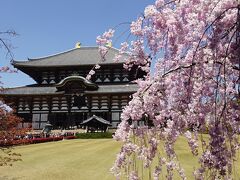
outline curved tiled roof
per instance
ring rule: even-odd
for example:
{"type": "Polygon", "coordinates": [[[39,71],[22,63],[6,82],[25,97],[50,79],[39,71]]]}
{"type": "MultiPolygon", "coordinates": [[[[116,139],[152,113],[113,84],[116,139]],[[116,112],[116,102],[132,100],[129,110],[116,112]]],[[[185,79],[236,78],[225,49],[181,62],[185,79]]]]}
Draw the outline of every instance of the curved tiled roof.
{"type": "MultiPolygon", "coordinates": [[[[110,64],[117,63],[113,60],[118,51],[118,50],[114,48],[110,48],[108,52],[105,57],[106,61],[101,61],[101,57],[99,52],[98,51],[98,47],[80,47],[82,48],[77,48],[56,54],[44,57],[36,58],[33,59],[29,58],[28,61],[15,61],[15,60],[12,62],[13,66],[18,67],[51,67],[72,66],[85,65],[104,64],[110,64]]],[[[124,56],[126,57],[127,55],[126,53],[121,59],[120,59],[118,63],[123,63],[124,61],[124,56]]]]}
{"type": "MultiPolygon", "coordinates": [[[[27,95],[49,95],[64,94],[64,91],[58,92],[56,87],[54,86],[22,86],[24,87],[9,88],[2,91],[0,91],[0,97],[1,95],[9,96],[22,95],[20,96],[27,95]]],[[[138,87],[138,85],[136,84],[130,84],[126,85],[99,85],[99,87],[97,90],[91,91],[85,91],[86,94],[97,94],[112,93],[110,94],[119,93],[133,93],[137,91],[138,87]]]]}
{"type": "Polygon", "coordinates": [[[67,77],[62,80],[57,84],[56,85],[57,88],[60,88],[66,85],[68,82],[73,81],[79,81],[81,82],[88,87],[92,87],[91,88],[96,90],[97,88],[98,90],[98,85],[94,83],[93,83],[85,78],[81,76],[69,76],[67,77]]]}
{"type": "Polygon", "coordinates": [[[84,125],[93,120],[96,120],[103,124],[105,124],[111,126],[111,123],[108,121],[102,118],[95,115],[93,115],[93,116],[85,120],[80,124],[83,125],[84,125]]]}

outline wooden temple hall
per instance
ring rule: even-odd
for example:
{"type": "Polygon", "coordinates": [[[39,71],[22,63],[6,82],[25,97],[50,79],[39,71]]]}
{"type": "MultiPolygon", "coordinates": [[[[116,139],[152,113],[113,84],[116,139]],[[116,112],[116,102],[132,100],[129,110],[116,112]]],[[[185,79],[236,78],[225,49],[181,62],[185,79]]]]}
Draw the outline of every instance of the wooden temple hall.
{"type": "Polygon", "coordinates": [[[126,71],[123,67],[123,59],[116,63],[113,59],[118,50],[111,47],[106,56],[106,61],[101,62],[99,53],[97,47],[80,47],[53,55],[34,59],[29,59],[26,61],[12,61],[14,67],[28,75],[37,82],[36,84],[13,88],[6,89],[0,94],[10,106],[15,108],[16,114],[24,119],[21,127],[31,127],[34,129],[43,129],[47,123],[50,123],[54,129],[62,129],[77,128],[81,127],[83,122],[85,122],[93,117],[97,117],[102,122],[108,123],[115,128],[120,121],[120,114],[130,99],[130,95],[134,93],[137,89],[137,84],[131,83],[134,79],[143,77],[144,73],[138,70],[126,71]],[[96,72],[92,77],[91,81],[85,78],[95,64],[99,64],[101,68],[96,70],[96,72]]]}

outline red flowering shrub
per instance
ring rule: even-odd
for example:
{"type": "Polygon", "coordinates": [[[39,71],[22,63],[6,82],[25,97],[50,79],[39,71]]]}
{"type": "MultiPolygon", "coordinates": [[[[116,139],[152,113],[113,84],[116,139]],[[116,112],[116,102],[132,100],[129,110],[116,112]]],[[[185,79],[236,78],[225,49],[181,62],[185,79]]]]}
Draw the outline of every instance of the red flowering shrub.
{"type": "Polygon", "coordinates": [[[76,139],[76,136],[68,136],[64,137],[62,136],[60,137],[52,137],[42,138],[26,139],[16,139],[12,141],[8,142],[1,141],[3,142],[1,143],[0,141],[0,146],[7,146],[7,147],[11,146],[22,145],[33,144],[42,143],[55,141],[59,141],[65,139],[76,139]]]}
{"type": "Polygon", "coordinates": [[[9,165],[11,166],[13,162],[22,160],[20,158],[20,154],[14,153],[13,154],[11,146],[18,144],[24,144],[23,140],[15,140],[17,136],[23,136],[27,130],[23,129],[18,129],[17,126],[21,121],[21,119],[15,115],[13,113],[12,109],[5,104],[0,100],[0,151],[0,166],[9,165]]]}
{"type": "Polygon", "coordinates": [[[30,143],[32,144],[41,143],[54,141],[58,141],[63,140],[63,137],[49,137],[45,138],[36,138],[32,139],[30,143]]]}

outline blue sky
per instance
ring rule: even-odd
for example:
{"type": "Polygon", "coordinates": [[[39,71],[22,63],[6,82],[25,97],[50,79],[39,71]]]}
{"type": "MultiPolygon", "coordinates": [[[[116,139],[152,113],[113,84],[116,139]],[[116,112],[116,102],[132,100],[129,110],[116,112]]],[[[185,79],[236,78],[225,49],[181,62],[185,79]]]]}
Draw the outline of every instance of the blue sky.
{"type": "MultiPolygon", "coordinates": [[[[120,1],[110,0],[48,0],[34,1],[30,0],[10,0],[6,1],[1,1],[0,20],[0,31],[11,29],[15,30],[20,35],[11,39],[11,44],[15,47],[13,50],[15,60],[25,60],[28,58],[33,58],[50,55],[70,49],[72,49],[75,45],[79,40],[83,46],[95,46],[96,37],[101,34],[106,30],[122,22],[130,22],[134,20],[143,12],[146,5],[154,3],[154,0],[122,0],[120,1]]],[[[1,73],[1,79],[4,84],[4,87],[15,87],[34,83],[34,81],[28,76],[20,72],[15,74],[1,73]]],[[[0,66],[9,64],[9,59],[6,58],[5,53],[2,48],[0,51],[0,66]]],[[[119,33],[127,29],[126,25],[118,29],[119,33]]],[[[118,47],[121,41],[117,41],[116,46],[118,47]]]]}

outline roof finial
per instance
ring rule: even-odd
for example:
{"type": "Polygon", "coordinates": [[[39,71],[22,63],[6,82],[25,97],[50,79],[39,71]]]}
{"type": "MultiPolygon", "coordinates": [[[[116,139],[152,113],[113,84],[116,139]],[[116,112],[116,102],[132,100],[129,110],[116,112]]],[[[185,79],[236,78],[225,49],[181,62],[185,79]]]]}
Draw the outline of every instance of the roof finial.
{"type": "Polygon", "coordinates": [[[112,42],[108,42],[106,45],[106,47],[111,48],[112,46],[112,42]]]}
{"type": "Polygon", "coordinates": [[[81,47],[81,43],[79,42],[77,42],[75,46],[75,48],[80,48],[81,47]]]}

